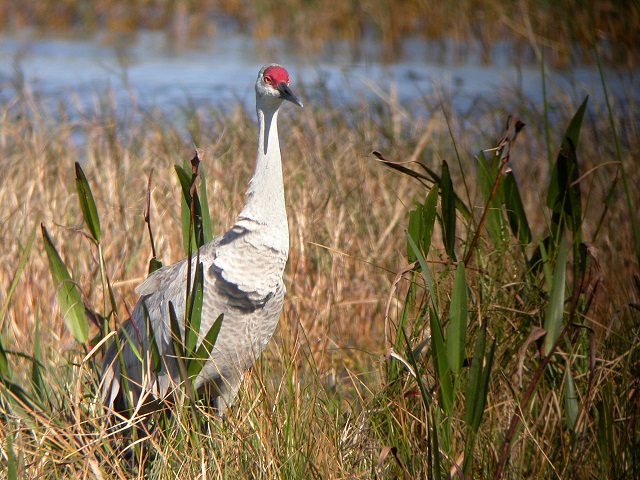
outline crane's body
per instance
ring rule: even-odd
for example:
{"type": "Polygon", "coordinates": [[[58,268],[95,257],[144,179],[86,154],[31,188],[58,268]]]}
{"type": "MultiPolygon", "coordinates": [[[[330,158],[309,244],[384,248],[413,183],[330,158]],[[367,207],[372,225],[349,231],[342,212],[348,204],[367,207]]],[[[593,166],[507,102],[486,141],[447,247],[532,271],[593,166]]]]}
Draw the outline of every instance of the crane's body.
{"type": "MultiPolygon", "coordinates": [[[[283,306],[285,288],[282,278],[288,255],[289,240],[277,123],[278,108],[285,99],[303,106],[288,87],[289,77],[284,67],[272,64],[261,68],[256,85],[256,106],[259,127],[258,148],[255,171],[247,191],[247,201],[230,230],[200,248],[192,258],[192,273],[198,261],[202,263],[204,276],[200,339],[205,336],[220,314],[224,315],[221,328],[210,357],[192,384],[196,390],[206,386],[221,414],[233,402],[244,374],[264,349],[274,332],[283,306]]],[[[188,260],[184,260],[153,272],[137,289],[140,297],[129,320],[122,325],[119,335],[125,372],[121,372],[116,344],[112,343],[104,355],[102,380],[102,400],[108,408],[121,412],[128,410],[128,404],[146,411],[171,395],[181,382],[180,375],[172,344],[169,310],[169,301],[173,304],[183,336],[188,260]],[[161,364],[159,372],[152,370],[150,343],[147,334],[147,320],[160,354],[161,364]],[[133,341],[137,350],[145,357],[141,363],[129,344],[127,336],[133,341]],[[129,402],[124,398],[123,373],[126,377],[130,394],[129,402]]]]}

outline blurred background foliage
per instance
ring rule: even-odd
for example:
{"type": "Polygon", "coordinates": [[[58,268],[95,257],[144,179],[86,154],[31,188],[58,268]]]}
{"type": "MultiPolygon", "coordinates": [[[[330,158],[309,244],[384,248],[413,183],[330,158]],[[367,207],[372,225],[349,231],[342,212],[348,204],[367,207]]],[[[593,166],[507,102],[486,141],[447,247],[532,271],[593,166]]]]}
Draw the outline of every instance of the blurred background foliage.
{"type": "MultiPolygon", "coordinates": [[[[550,52],[549,60],[560,67],[574,61],[590,61],[590,49],[594,36],[606,62],[634,66],[638,64],[640,35],[640,5],[637,0],[542,0],[464,0],[456,2],[417,0],[373,0],[334,2],[330,3],[314,0],[251,1],[245,0],[169,0],[163,1],[131,0],[107,0],[91,2],[84,0],[21,2],[14,0],[0,0],[0,27],[6,31],[18,31],[27,27],[51,31],[84,34],[101,31],[116,35],[143,29],[168,31],[176,43],[230,31],[249,34],[259,42],[276,37],[287,41],[294,48],[306,52],[320,52],[337,41],[343,41],[357,54],[363,41],[376,40],[382,43],[384,60],[391,61],[402,51],[404,39],[453,40],[457,45],[477,48],[485,61],[489,61],[491,47],[498,41],[507,39],[548,48],[550,52]]],[[[515,56],[519,49],[516,43],[515,56]]]]}

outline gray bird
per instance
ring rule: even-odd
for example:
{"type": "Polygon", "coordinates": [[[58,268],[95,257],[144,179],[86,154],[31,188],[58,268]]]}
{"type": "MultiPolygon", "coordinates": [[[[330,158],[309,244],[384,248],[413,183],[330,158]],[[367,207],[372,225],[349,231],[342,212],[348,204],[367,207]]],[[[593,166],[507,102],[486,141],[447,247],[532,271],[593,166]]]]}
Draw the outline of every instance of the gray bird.
{"type": "MultiPolygon", "coordinates": [[[[247,201],[230,230],[200,248],[191,262],[195,272],[196,258],[203,264],[204,278],[202,316],[199,344],[220,314],[224,315],[219,335],[209,358],[193,383],[195,391],[205,387],[221,416],[235,398],[244,374],[253,364],[272,337],[282,310],[285,291],[282,276],[288,256],[289,240],[277,122],[278,110],[285,99],[303,107],[289,87],[289,74],[281,65],[271,64],[260,69],[255,86],[259,130],[256,166],[247,191],[247,201]]],[[[173,302],[183,337],[187,273],[187,258],[155,271],[135,290],[141,295],[130,317],[119,330],[119,341],[131,398],[129,404],[143,412],[156,408],[159,402],[170,397],[181,381],[172,345],[169,309],[169,302],[173,302]],[[146,323],[147,314],[161,359],[161,367],[158,373],[153,371],[146,323]],[[126,332],[144,358],[143,363],[136,357],[122,330],[126,332]]],[[[116,344],[112,342],[105,352],[102,369],[101,396],[106,407],[118,412],[128,411],[128,403],[124,397],[123,380],[116,344]]]]}

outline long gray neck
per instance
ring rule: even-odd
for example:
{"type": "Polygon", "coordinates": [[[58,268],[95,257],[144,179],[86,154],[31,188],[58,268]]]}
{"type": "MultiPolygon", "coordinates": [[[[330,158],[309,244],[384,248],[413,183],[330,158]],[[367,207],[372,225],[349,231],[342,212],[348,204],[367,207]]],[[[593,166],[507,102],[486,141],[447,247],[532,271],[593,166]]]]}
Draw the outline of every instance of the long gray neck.
{"type": "Polygon", "coordinates": [[[285,204],[280,148],[277,127],[278,108],[258,107],[257,112],[259,129],[258,148],[255,171],[249,183],[247,193],[247,201],[238,218],[239,221],[248,220],[275,230],[281,230],[286,237],[286,241],[288,245],[288,229],[285,204]]]}

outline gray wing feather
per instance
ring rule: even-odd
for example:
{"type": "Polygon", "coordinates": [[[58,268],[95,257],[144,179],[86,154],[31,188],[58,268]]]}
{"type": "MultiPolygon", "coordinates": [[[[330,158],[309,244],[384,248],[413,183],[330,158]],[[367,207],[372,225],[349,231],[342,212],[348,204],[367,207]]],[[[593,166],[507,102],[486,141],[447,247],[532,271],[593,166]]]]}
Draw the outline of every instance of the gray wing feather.
{"type": "MultiPolygon", "coordinates": [[[[235,228],[201,248],[198,257],[194,255],[194,272],[196,259],[203,263],[205,276],[203,307],[200,337],[205,335],[221,312],[224,316],[222,327],[210,359],[193,385],[198,389],[205,383],[214,383],[225,403],[230,403],[235,396],[243,373],[252,364],[273,334],[282,308],[285,290],[282,277],[287,255],[260,244],[256,234],[240,228],[235,228]]],[[[136,290],[141,296],[130,318],[122,327],[142,354],[148,357],[150,349],[147,333],[147,317],[162,359],[160,372],[151,372],[149,357],[140,362],[123,333],[119,333],[123,361],[134,406],[148,394],[151,399],[162,399],[171,393],[180,380],[172,346],[168,303],[173,302],[183,336],[187,264],[186,259],[177,263],[160,269],[149,276],[136,290]]],[[[103,362],[102,389],[102,400],[109,407],[118,410],[126,410],[122,387],[122,377],[116,347],[114,342],[106,351],[103,362]]]]}

